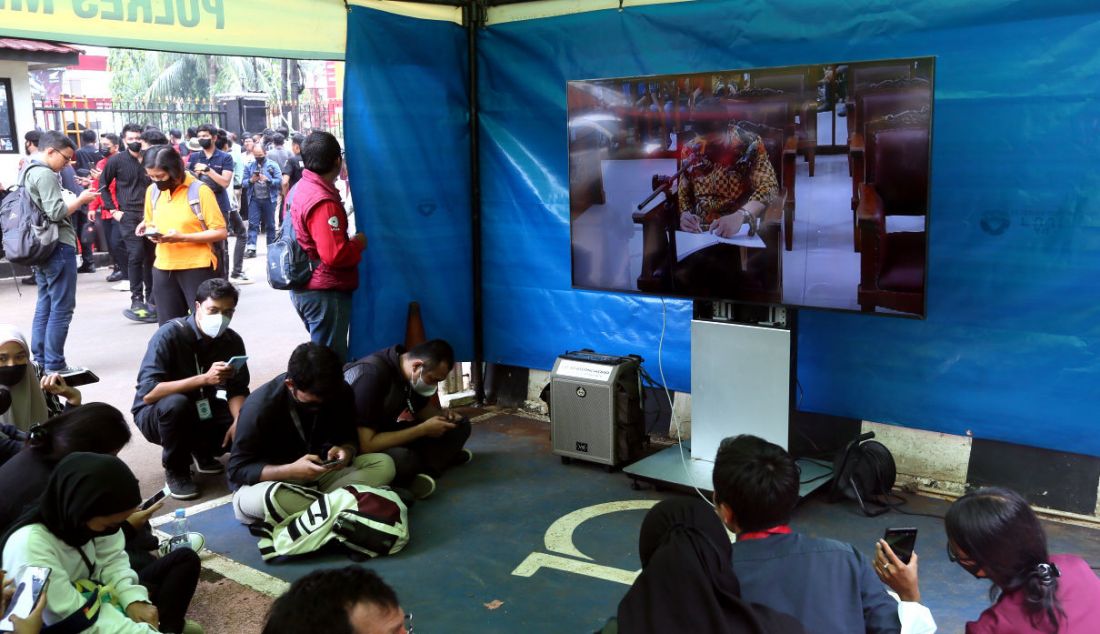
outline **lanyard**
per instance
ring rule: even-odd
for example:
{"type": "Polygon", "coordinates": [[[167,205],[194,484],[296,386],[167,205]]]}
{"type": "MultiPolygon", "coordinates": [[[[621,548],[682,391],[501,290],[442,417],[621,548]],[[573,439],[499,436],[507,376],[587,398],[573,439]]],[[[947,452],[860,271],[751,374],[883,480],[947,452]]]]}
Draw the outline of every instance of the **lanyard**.
{"type": "Polygon", "coordinates": [[[762,539],[772,535],[789,534],[792,532],[788,525],[780,525],[760,531],[742,533],[737,535],[737,542],[756,539],[762,539]]]}

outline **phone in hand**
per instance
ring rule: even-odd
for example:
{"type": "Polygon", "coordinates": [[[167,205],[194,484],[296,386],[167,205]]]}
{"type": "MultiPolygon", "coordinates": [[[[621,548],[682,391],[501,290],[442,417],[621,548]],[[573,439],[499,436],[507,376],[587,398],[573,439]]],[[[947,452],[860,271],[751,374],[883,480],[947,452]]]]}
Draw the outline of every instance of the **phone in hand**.
{"type": "Polygon", "coordinates": [[[67,371],[59,373],[61,377],[69,387],[76,387],[99,382],[99,377],[93,372],[86,368],[73,368],[67,371]]]}
{"type": "Polygon", "coordinates": [[[915,542],[918,530],[917,528],[889,528],[885,530],[884,539],[898,558],[905,564],[909,564],[915,547],[915,542]]]}
{"type": "Polygon", "coordinates": [[[155,238],[159,238],[163,235],[157,230],[148,230],[148,229],[144,232],[143,236],[150,239],[155,238]]]}
{"type": "Polygon", "coordinates": [[[167,486],[162,489],[142,502],[138,509],[142,511],[149,509],[158,502],[166,497],[168,490],[167,486]]]}
{"type": "Polygon", "coordinates": [[[228,365],[232,367],[235,372],[239,372],[244,366],[248,359],[248,355],[239,355],[232,357],[227,361],[228,365]]]}
{"type": "Polygon", "coordinates": [[[14,631],[14,626],[10,619],[12,615],[22,618],[27,618],[33,610],[41,595],[51,572],[50,568],[34,566],[25,566],[15,576],[15,590],[6,612],[0,622],[0,631],[5,632],[14,631]]]}
{"type": "Polygon", "coordinates": [[[320,464],[321,467],[327,468],[331,468],[342,464],[343,460],[336,458],[338,459],[333,459],[322,461],[320,464]]]}

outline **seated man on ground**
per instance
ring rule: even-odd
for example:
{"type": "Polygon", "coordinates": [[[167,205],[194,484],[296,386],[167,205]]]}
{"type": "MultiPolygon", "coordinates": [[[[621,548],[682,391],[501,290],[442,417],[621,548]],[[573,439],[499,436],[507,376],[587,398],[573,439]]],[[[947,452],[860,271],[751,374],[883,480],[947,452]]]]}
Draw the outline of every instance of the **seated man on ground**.
{"type": "Polygon", "coordinates": [[[375,572],[359,566],[349,566],[345,568],[315,571],[293,583],[287,592],[274,601],[261,634],[299,634],[303,632],[324,632],[328,634],[405,634],[411,630],[411,615],[406,615],[401,608],[395,593],[375,572]]]}
{"type": "Polygon", "coordinates": [[[199,474],[223,474],[224,468],[218,460],[232,442],[235,426],[245,399],[249,394],[249,374],[246,363],[235,367],[228,363],[231,358],[246,355],[242,337],[227,327],[235,312],[239,297],[237,289],[223,278],[205,280],[198,287],[191,316],[172,320],[160,327],[150,340],[137,380],[137,390],[132,412],[135,423],[149,442],[163,446],[162,461],[171,495],[178,499],[192,499],[200,495],[189,471],[193,462],[199,474]]]}
{"type": "Polygon", "coordinates": [[[794,616],[805,625],[807,631],[816,634],[833,634],[838,632],[897,633],[901,631],[897,602],[891,597],[873,571],[867,558],[848,543],[794,533],[788,525],[799,496],[800,471],[792,457],[780,447],[755,436],[743,435],[724,439],[718,451],[713,472],[714,500],[719,516],[728,529],[738,534],[733,549],[733,566],[740,581],[742,598],[794,616]]]}
{"type": "MultiPolygon", "coordinates": [[[[230,485],[235,491],[233,502],[236,518],[247,525],[265,520],[265,495],[275,483],[284,482],[313,487],[326,494],[349,484],[380,486],[388,484],[394,477],[393,459],[383,453],[357,455],[354,404],[350,389],[343,381],[340,359],[332,349],[313,343],[304,343],[295,348],[290,358],[287,372],[272,379],[249,396],[242,409],[228,466],[230,485]]],[[[315,500],[285,488],[277,491],[276,498],[283,511],[291,516],[306,509],[315,500]]]]}
{"type": "Polygon", "coordinates": [[[418,500],[427,497],[436,489],[435,481],[447,468],[469,462],[473,453],[463,447],[471,432],[469,421],[450,412],[443,412],[434,396],[438,385],[454,367],[454,352],[448,343],[438,339],[423,343],[407,351],[399,344],[376,352],[347,366],[344,375],[354,394],[359,426],[359,447],[362,452],[384,452],[392,457],[396,468],[395,485],[409,489],[418,500]]]}

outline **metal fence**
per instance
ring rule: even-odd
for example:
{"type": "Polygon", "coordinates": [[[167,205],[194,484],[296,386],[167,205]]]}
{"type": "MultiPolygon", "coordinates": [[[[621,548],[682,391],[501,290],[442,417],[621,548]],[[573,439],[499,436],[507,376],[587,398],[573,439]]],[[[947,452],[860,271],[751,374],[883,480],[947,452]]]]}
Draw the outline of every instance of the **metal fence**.
{"type": "MultiPolygon", "coordinates": [[[[35,100],[34,105],[35,126],[45,130],[62,130],[72,134],[84,129],[92,129],[102,133],[110,132],[119,133],[125,124],[153,125],[164,131],[175,129],[182,130],[210,122],[226,129],[231,124],[225,106],[214,101],[130,102],[108,99],[62,97],[57,100],[35,100]]],[[[308,132],[314,130],[326,130],[343,139],[343,103],[338,100],[323,102],[286,102],[269,100],[261,107],[266,126],[274,129],[284,125],[294,132],[308,132]]],[[[254,108],[245,104],[245,110],[254,108]]]]}
{"type": "Polygon", "coordinates": [[[216,103],[205,101],[183,101],[167,103],[132,102],[105,99],[63,98],[55,101],[35,101],[34,106],[35,125],[42,129],[62,130],[71,133],[85,129],[92,129],[101,133],[110,132],[119,133],[125,124],[153,125],[164,131],[175,129],[185,130],[189,127],[209,123],[225,126],[226,114],[216,103]]]}

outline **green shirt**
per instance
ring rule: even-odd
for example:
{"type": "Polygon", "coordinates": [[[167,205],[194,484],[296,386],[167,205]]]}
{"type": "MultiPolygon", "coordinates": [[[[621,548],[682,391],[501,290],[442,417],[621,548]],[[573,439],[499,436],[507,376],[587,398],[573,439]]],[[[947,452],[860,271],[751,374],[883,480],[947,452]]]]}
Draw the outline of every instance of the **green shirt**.
{"type": "Polygon", "coordinates": [[[69,220],[69,212],[68,207],[63,198],[58,174],[47,166],[39,165],[28,169],[25,173],[24,185],[27,189],[33,203],[41,209],[49,219],[58,225],[60,242],[76,248],[76,234],[74,226],[69,220]]]}

